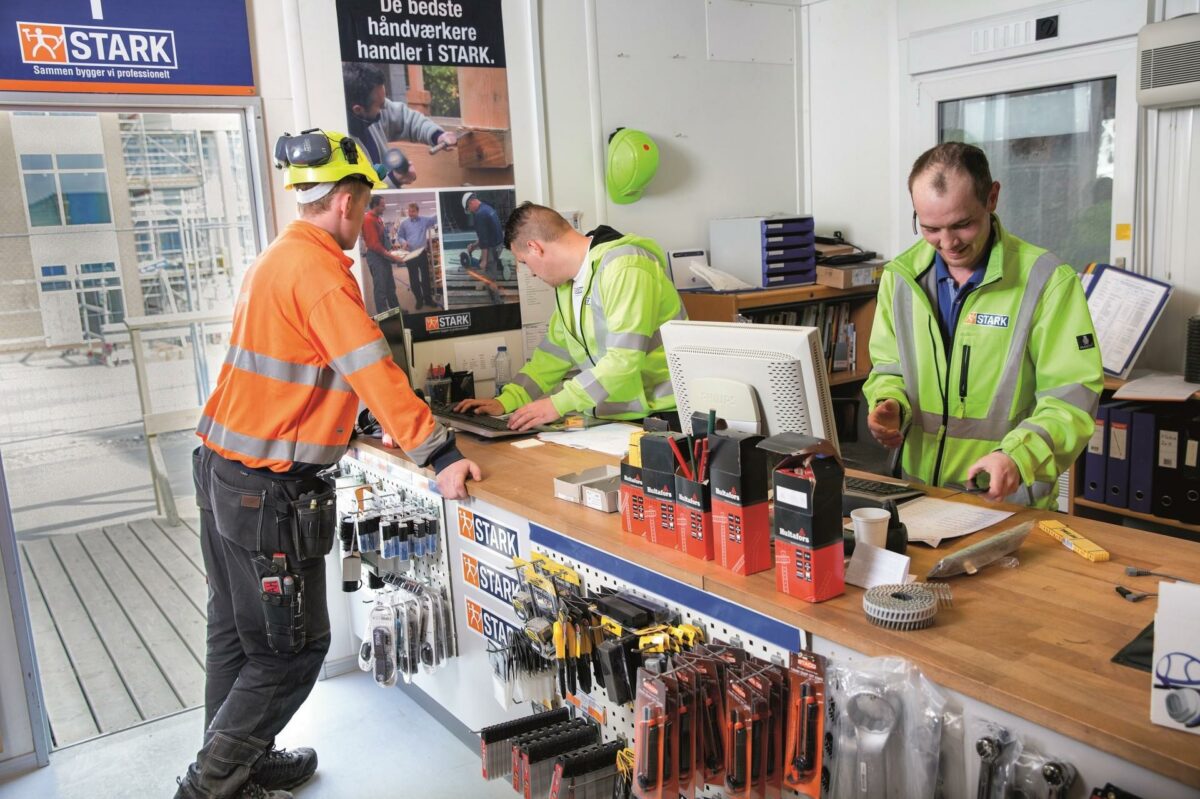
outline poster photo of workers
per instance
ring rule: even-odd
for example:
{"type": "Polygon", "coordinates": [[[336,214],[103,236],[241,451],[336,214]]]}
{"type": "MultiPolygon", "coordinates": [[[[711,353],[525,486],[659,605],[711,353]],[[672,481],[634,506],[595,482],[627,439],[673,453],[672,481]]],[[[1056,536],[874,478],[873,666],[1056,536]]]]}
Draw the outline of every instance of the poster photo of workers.
{"type": "Polygon", "coordinates": [[[446,308],[437,209],[437,195],[433,192],[389,192],[375,192],[369,201],[360,242],[363,270],[363,290],[368,312],[374,315],[398,307],[406,314],[440,310],[446,308]]]}
{"type": "Polygon", "coordinates": [[[473,189],[460,192],[440,192],[440,211],[445,226],[442,235],[448,308],[453,309],[479,305],[484,297],[492,304],[506,304],[518,302],[517,265],[513,256],[504,246],[503,224],[515,206],[515,193],[512,189],[500,190],[473,189]]]}
{"type": "Polygon", "coordinates": [[[388,187],[372,197],[382,197],[382,228],[386,234],[392,221],[416,238],[367,241],[368,218],[362,243],[364,295],[369,308],[400,307],[414,341],[519,328],[521,321],[512,254],[503,254],[503,225],[514,206],[514,175],[501,0],[336,0],[347,130],[360,141],[388,187]],[[410,201],[417,203],[415,221],[405,225],[410,201]],[[432,238],[419,255],[420,227],[432,238]],[[479,194],[473,202],[465,196],[473,190],[479,194]],[[388,285],[389,267],[396,291],[388,285]]]}

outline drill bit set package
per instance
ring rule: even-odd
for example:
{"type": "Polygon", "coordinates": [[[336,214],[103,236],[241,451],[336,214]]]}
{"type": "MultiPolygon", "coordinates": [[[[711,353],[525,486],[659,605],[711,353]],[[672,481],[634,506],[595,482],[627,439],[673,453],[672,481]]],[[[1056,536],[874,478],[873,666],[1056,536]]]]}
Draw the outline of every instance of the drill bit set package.
{"type": "Polygon", "coordinates": [[[922,675],[914,664],[900,658],[876,658],[849,664],[835,664],[826,671],[830,692],[828,713],[833,735],[833,754],[829,796],[904,797],[908,799],[934,799],[937,784],[945,697],[922,675]]]}
{"type": "Polygon", "coordinates": [[[967,785],[976,784],[975,795],[978,799],[1006,799],[1013,796],[1021,796],[1033,799],[1065,799],[1077,775],[1075,767],[1064,760],[1043,755],[1000,724],[981,718],[971,718],[967,720],[964,755],[967,766],[967,785]]]}

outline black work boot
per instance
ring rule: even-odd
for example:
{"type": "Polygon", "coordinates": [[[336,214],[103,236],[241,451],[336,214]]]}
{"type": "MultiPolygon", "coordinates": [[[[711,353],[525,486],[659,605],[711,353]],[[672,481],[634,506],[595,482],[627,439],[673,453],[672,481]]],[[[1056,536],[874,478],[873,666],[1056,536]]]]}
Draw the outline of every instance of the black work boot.
{"type": "MultiPolygon", "coordinates": [[[[269,790],[254,782],[247,782],[233,799],[294,799],[293,795],[285,790],[269,790]]],[[[186,779],[177,778],[178,789],[174,799],[202,799],[204,795],[198,792],[186,779]]]]}
{"type": "Polygon", "coordinates": [[[317,768],[317,755],[313,749],[304,747],[291,750],[277,749],[272,746],[268,748],[255,764],[251,772],[251,782],[259,784],[268,790],[289,790],[302,784],[314,774],[317,768]]]}
{"type": "Polygon", "coordinates": [[[236,794],[235,799],[294,799],[293,794],[286,790],[270,789],[253,780],[246,783],[238,794],[236,794]]]}

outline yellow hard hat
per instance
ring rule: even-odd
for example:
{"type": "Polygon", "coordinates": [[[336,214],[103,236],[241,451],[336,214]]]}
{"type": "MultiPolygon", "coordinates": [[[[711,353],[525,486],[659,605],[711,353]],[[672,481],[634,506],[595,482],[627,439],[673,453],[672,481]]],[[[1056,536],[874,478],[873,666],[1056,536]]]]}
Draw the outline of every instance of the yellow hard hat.
{"type": "Polygon", "coordinates": [[[275,145],[274,158],[276,168],[287,168],[285,188],[291,189],[298,184],[312,184],[334,183],[348,176],[359,175],[372,188],[380,189],[388,187],[381,180],[361,144],[354,138],[337,132],[309,129],[296,136],[286,133],[281,136],[275,145]]]}
{"type": "Polygon", "coordinates": [[[619,127],[610,137],[607,157],[606,184],[609,197],[615,204],[630,204],[641,198],[646,186],[654,176],[659,164],[659,151],[653,139],[643,131],[619,127]]]}

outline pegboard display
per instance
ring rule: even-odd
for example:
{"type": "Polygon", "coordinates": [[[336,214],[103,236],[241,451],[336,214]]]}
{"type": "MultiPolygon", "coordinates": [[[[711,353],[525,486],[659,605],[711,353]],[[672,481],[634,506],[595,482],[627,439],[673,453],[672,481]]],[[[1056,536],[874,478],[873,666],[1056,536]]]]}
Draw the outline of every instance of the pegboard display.
{"type": "MultiPolygon", "coordinates": [[[[359,509],[359,496],[363,497],[365,510],[394,510],[409,515],[417,515],[436,520],[438,531],[437,555],[410,559],[384,558],[380,553],[366,558],[381,569],[424,581],[435,581],[451,588],[451,600],[454,601],[448,554],[445,506],[443,499],[429,488],[429,481],[421,475],[366,452],[351,449],[341,462],[342,477],[338,481],[338,517],[359,509]]],[[[369,607],[376,593],[365,587],[355,594],[364,601],[353,604],[356,611],[352,612],[353,630],[357,634],[365,622],[365,614],[359,606],[369,607]]]]}
{"type": "MultiPolygon", "coordinates": [[[[531,549],[575,570],[579,575],[586,591],[591,592],[604,588],[623,590],[667,606],[678,613],[682,622],[703,628],[706,641],[718,640],[738,646],[756,657],[786,666],[790,652],[803,648],[807,636],[799,629],[776,622],[764,629],[759,614],[675,581],[633,566],[627,562],[535,525],[531,525],[531,549]],[[793,635],[794,646],[785,646],[782,636],[793,635]],[[647,574],[653,575],[653,579],[643,579],[647,574]]],[[[604,688],[597,685],[588,697],[603,711],[603,741],[623,739],[632,747],[635,725],[633,702],[622,705],[611,702],[604,688]]],[[[706,799],[718,799],[726,796],[723,785],[706,784],[695,794],[706,799]]],[[[808,795],[784,788],[781,795],[787,799],[804,799],[808,795]]]]}

